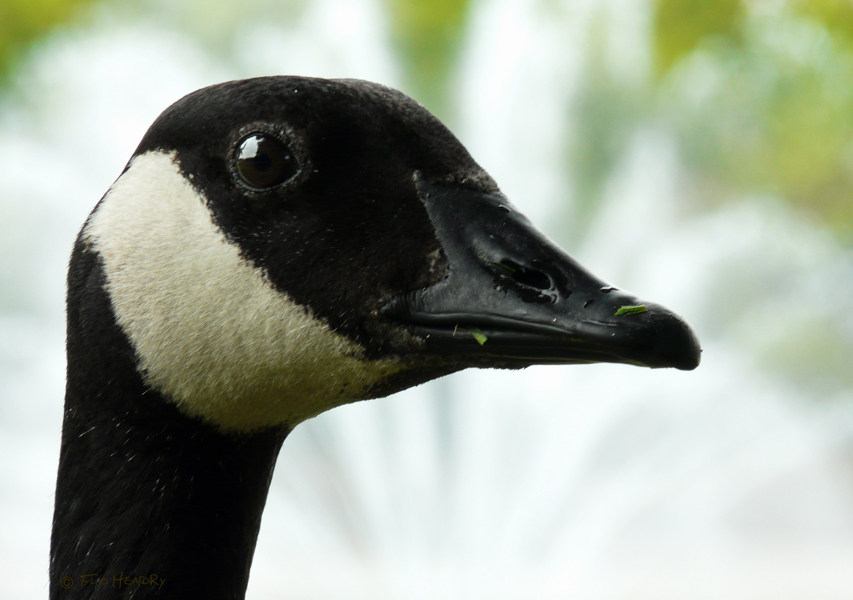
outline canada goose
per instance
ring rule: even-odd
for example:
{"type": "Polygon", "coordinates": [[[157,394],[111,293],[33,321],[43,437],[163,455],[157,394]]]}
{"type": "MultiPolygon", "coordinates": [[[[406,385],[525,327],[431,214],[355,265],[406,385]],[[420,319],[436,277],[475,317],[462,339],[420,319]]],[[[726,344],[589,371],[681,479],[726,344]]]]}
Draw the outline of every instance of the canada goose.
{"type": "Polygon", "coordinates": [[[386,395],[468,367],[520,368],[539,363],[621,362],[654,367],[696,368],[700,346],[688,325],[673,313],[602,283],[536,230],[506,199],[457,139],[421,105],[395,90],[363,81],[273,77],[225,83],[200,90],[174,103],[151,126],[125,169],[86,220],[73,250],[68,275],[67,388],[51,547],[50,598],[243,598],[274,462],[285,437],[298,423],[338,405],[386,395]]]}

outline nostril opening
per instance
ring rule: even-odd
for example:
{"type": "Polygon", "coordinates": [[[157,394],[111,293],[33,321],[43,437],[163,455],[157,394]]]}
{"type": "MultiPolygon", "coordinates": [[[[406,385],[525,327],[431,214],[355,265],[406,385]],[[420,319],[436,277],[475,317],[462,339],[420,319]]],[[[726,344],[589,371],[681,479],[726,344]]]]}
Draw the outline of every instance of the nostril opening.
{"type": "Polygon", "coordinates": [[[522,285],[541,290],[549,290],[554,287],[553,282],[547,274],[541,271],[523,266],[509,259],[502,259],[497,265],[505,275],[522,285]]]}
{"type": "Polygon", "coordinates": [[[589,299],[583,304],[583,308],[586,308],[590,306],[594,301],[593,299],[589,299]]]}

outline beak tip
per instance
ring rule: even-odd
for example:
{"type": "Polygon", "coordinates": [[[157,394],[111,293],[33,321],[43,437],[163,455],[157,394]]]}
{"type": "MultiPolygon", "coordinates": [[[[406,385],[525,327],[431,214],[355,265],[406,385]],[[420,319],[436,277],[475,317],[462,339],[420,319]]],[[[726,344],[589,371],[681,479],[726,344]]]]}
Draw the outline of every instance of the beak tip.
{"type": "Polygon", "coordinates": [[[662,366],[688,371],[696,369],[700,363],[702,350],[698,339],[695,333],[685,320],[663,308],[654,318],[657,335],[655,346],[655,354],[660,357],[662,366]]]}

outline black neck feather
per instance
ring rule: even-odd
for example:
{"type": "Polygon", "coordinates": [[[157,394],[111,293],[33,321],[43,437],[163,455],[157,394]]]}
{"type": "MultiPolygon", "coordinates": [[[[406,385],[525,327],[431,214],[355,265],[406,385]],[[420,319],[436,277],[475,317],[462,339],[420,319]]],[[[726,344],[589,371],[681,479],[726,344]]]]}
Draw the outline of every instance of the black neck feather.
{"type": "Polygon", "coordinates": [[[132,347],[115,322],[107,294],[102,265],[96,254],[79,242],[73,255],[69,277],[68,327],[68,382],[51,546],[50,590],[52,599],[119,598],[243,599],[274,463],[287,432],[279,429],[244,435],[226,434],[180,412],[174,404],[144,384],[137,371],[132,347]]]}

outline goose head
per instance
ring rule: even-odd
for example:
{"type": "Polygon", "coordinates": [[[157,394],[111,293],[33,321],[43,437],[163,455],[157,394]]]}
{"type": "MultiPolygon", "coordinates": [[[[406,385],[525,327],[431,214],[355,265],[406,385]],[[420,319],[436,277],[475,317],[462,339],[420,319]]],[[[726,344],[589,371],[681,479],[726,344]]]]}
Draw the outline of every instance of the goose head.
{"type": "Polygon", "coordinates": [[[604,284],[539,232],[510,202],[454,136],[421,105],[397,91],[364,81],[274,77],[224,83],[193,92],[167,109],[148,130],[122,174],[92,211],[74,246],[68,276],[68,376],[51,551],[51,598],[87,598],[112,593],[108,588],[64,584],[87,575],[157,574],[167,598],[243,598],[274,461],[286,434],[299,423],[335,406],[386,395],[468,367],[521,368],[534,364],[617,362],[654,367],[696,368],[700,347],[690,327],[671,311],[604,284]]]}
{"type": "Polygon", "coordinates": [[[699,362],[698,340],[683,320],[660,306],[640,300],[597,279],[532,226],[450,132],[421,105],[397,91],[364,81],[276,77],[224,83],[189,94],[165,111],[150,128],[121,176],[95,209],[81,232],[79,253],[93,253],[101,262],[114,316],[134,351],[136,366],[144,381],[187,412],[226,430],[246,431],[268,426],[291,426],[339,404],[382,396],[466,367],[518,368],[539,363],[621,362],[654,367],[694,368],[699,362]]]}

